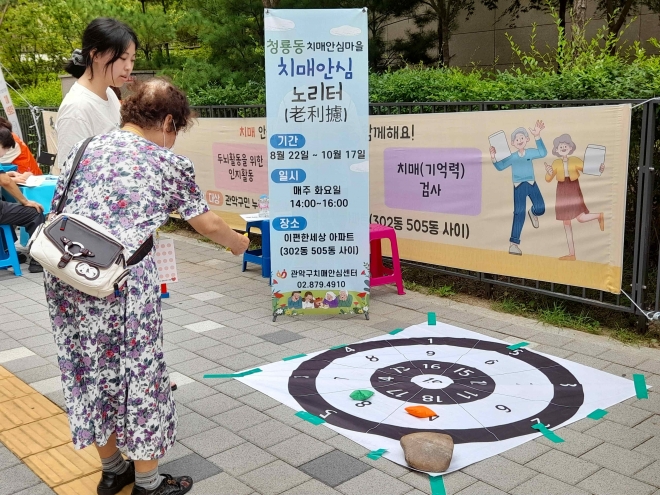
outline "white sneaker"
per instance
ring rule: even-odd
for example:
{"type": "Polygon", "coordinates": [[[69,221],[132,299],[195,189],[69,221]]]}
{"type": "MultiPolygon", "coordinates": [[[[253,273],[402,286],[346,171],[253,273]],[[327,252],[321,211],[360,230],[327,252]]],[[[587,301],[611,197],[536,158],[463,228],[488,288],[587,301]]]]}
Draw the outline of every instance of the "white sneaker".
{"type": "Polygon", "coordinates": [[[539,228],[539,223],[538,216],[534,215],[531,210],[530,208],[528,211],[528,215],[532,224],[534,228],[539,228]]]}
{"type": "Polygon", "coordinates": [[[522,255],[522,251],[521,250],[517,244],[511,243],[510,246],[509,250],[509,254],[521,256],[522,255]]]}

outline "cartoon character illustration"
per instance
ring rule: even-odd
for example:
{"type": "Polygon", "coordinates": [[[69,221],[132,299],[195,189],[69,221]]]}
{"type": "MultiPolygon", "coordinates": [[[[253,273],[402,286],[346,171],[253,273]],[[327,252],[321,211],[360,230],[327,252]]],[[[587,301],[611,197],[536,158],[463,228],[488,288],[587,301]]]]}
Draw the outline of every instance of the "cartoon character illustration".
{"type": "Polygon", "coordinates": [[[99,277],[100,273],[98,268],[91,266],[85,262],[81,262],[76,265],[75,269],[75,273],[89,280],[95,280],[99,277]]]}
{"type": "Polygon", "coordinates": [[[324,306],[325,306],[329,308],[337,308],[338,306],[338,301],[334,292],[330,291],[329,290],[326,294],[325,298],[323,301],[324,306]]]}
{"type": "Polygon", "coordinates": [[[315,299],[312,293],[313,292],[307,291],[304,295],[302,306],[303,309],[312,309],[316,306],[314,306],[314,301],[315,299]]]}
{"type": "MultiPolygon", "coordinates": [[[[557,181],[556,202],[555,207],[556,219],[563,222],[568,246],[569,254],[558,259],[566,261],[572,261],[576,260],[572,226],[571,222],[574,218],[580,223],[598,220],[601,231],[604,231],[604,213],[590,213],[585,204],[582,192],[579,183],[579,177],[584,168],[584,162],[579,157],[571,156],[577,147],[569,134],[563,134],[553,140],[552,154],[559,157],[550,164],[545,163],[546,174],[545,179],[550,183],[555,177],[557,181]]],[[[602,174],[606,165],[602,162],[599,169],[602,174]]]]}
{"type": "Polygon", "coordinates": [[[520,238],[524,224],[527,200],[528,196],[533,204],[527,212],[533,227],[538,229],[539,225],[538,217],[545,213],[545,203],[535,179],[533,164],[534,159],[543,158],[548,154],[540,135],[545,126],[543,122],[538,120],[533,128],[528,129],[534,137],[536,142],[536,148],[525,148],[530,140],[527,130],[522,127],[515,129],[511,135],[511,143],[517,151],[497,162],[495,148],[491,145],[490,150],[492,162],[499,172],[511,166],[514,189],[514,207],[512,227],[510,241],[509,254],[516,255],[523,255],[520,246],[520,238]]]}
{"type": "Polygon", "coordinates": [[[323,309],[329,307],[325,305],[324,302],[323,298],[319,297],[316,297],[314,301],[314,308],[317,309],[323,309]]]}
{"type": "Polygon", "coordinates": [[[303,307],[303,302],[301,296],[301,292],[299,291],[293,291],[291,297],[288,298],[287,307],[291,309],[302,309],[303,307]]]}
{"type": "Polygon", "coordinates": [[[353,300],[353,296],[349,294],[346,290],[341,290],[339,293],[338,307],[346,307],[351,308],[352,306],[353,300]]]}

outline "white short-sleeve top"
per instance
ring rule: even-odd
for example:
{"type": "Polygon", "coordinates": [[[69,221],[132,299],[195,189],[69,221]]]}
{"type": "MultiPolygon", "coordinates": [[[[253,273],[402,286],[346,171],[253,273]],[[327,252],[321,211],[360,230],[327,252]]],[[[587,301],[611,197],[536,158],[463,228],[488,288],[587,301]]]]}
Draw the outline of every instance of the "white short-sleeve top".
{"type": "Polygon", "coordinates": [[[119,127],[120,121],[120,103],[114,91],[110,88],[106,89],[107,101],[93,92],[76,82],[67,94],[59,107],[55,128],[58,148],[57,153],[57,163],[60,169],[67,158],[71,150],[75,144],[89,137],[107,133],[119,127]]]}

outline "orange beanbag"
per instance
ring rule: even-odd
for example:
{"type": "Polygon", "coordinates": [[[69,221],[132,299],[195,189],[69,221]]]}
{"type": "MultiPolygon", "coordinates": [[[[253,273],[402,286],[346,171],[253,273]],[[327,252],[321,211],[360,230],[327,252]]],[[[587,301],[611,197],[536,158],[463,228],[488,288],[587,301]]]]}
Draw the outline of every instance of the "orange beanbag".
{"type": "Polygon", "coordinates": [[[426,418],[438,416],[433,410],[425,406],[411,406],[405,408],[406,412],[416,417],[421,418],[426,418]]]}

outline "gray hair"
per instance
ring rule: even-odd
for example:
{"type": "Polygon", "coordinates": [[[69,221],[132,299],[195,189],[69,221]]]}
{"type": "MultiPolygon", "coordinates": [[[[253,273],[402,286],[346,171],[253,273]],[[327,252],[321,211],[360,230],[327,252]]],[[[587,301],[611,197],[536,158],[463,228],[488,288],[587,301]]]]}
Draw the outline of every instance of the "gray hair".
{"type": "Polygon", "coordinates": [[[517,134],[522,134],[528,139],[529,139],[529,135],[527,131],[524,127],[519,127],[512,132],[511,137],[511,142],[513,143],[517,134]]]}

